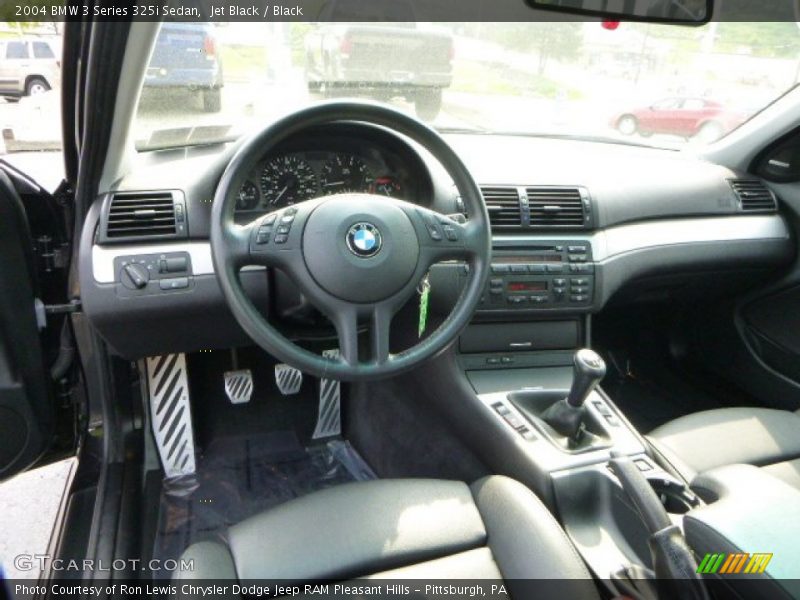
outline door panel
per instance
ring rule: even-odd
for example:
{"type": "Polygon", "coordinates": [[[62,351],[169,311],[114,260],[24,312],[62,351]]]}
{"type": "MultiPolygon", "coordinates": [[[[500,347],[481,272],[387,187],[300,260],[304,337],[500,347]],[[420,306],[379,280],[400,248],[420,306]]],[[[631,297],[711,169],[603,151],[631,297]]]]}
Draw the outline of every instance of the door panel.
{"type": "Polygon", "coordinates": [[[26,215],[22,202],[8,176],[0,170],[0,480],[7,478],[33,464],[51,444],[54,421],[53,404],[50,393],[49,378],[46,374],[34,302],[36,296],[36,271],[31,238],[26,215]]]}

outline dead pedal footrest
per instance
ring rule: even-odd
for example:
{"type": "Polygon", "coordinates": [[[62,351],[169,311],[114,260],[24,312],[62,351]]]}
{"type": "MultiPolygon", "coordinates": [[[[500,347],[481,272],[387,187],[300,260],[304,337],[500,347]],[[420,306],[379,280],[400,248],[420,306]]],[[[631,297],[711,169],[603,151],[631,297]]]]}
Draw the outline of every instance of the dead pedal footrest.
{"type": "Polygon", "coordinates": [[[148,357],[145,361],[152,428],[160,458],[167,478],[196,473],[195,448],[189,399],[188,376],[185,354],[171,354],[153,357],[148,357]]]}

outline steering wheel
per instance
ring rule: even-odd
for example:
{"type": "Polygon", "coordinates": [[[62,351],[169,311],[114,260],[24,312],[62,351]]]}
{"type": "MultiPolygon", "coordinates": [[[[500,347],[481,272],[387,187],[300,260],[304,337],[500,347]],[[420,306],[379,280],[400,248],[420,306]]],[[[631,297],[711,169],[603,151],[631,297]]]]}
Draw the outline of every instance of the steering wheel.
{"type": "Polygon", "coordinates": [[[315,376],[350,381],[384,378],[406,371],[446,349],[469,322],[482,295],[488,274],[491,252],[491,234],[488,213],[478,187],[463,163],[437,132],[417,120],[394,109],[370,102],[334,101],[315,105],[292,113],[252,136],[238,149],[223,174],[215,194],[211,226],[211,250],[217,278],[230,309],[242,328],[265,351],[290,365],[315,376]],[[341,194],[308,200],[272,212],[243,226],[234,222],[235,203],[242,184],[265,154],[288,137],[307,128],[342,121],[371,123],[401,133],[425,147],[443,166],[455,182],[470,218],[463,224],[434,211],[400,200],[372,194],[341,194]],[[237,273],[245,265],[261,265],[285,271],[311,303],[330,319],[338,332],[339,357],[326,357],[307,351],[285,337],[263,317],[245,294],[237,273]],[[389,353],[390,324],[394,315],[412,296],[433,263],[460,258],[468,264],[467,282],[448,318],[424,340],[399,354],[389,353]],[[359,357],[359,323],[369,323],[371,352],[368,359],[359,357]]]}

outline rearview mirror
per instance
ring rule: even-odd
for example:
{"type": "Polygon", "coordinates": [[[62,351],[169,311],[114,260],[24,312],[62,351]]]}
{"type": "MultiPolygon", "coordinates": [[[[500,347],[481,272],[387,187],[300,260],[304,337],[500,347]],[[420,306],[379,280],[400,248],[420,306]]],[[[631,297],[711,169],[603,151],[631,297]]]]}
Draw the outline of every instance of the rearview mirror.
{"type": "Polygon", "coordinates": [[[531,8],[564,12],[614,20],[658,22],[664,22],[699,25],[708,22],[712,16],[714,0],[524,0],[531,8]]]}

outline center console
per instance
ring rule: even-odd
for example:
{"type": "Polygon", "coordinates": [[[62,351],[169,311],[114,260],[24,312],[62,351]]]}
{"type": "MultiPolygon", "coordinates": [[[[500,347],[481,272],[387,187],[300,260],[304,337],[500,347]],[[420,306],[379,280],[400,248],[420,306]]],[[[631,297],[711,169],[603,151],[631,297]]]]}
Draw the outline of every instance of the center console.
{"type": "MultiPolygon", "coordinates": [[[[666,471],[650,456],[647,444],[597,385],[606,371],[601,357],[587,349],[575,351],[564,348],[588,328],[585,322],[575,322],[571,328],[560,321],[549,322],[556,332],[551,341],[557,349],[547,351],[534,344],[523,352],[510,350],[501,354],[499,363],[490,363],[495,353],[486,353],[476,360],[467,350],[479,347],[468,336],[459,359],[484,411],[484,418],[489,418],[511,434],[529,462],[529,468],[539,474],[537,494],[548,500],[574,545],[598,579],[606,583],[611,593],[620,594],[626,591],[619,578],[631,585],[636,578],[659,580],[672,579],[671,572],[684,570],[694,562],[680,529],[683,515],[702,503],[683,480],[666,471]],[[657,527],[640,513],[629,489],[650,500],[656,507],[651,513],[660,515],[657,527]],[[616,469],[625,464],[635,485],[625,485],[616,469]]],[[[681,589],[660,592],[694,598],[697,585],[695,577],[680,584],[681,589]]],[[[484,333],[488,334],[491,325],[478,325],[484,333]]],[[[500,334],[500,345],[506,339],[500,334]]]]}
{"type": "MultiPolygon", "coordinates": [[[[652,574],[655,564],[648,541],[654,533],[635,508],[612,464],[625,462],[657,502],[670,532],[667,544],[684,541],[679,529],[670,528],[682,520],[682,515],[702,503],[683,480],[662,468],[650,454],[648,443],[597,385],[605,371],[602,358],[586,348],[591,343],[591,313],[598,310],[601,268],[596,264],[592,238],[510,237],[495,239],[490,277],[473,323],[461,334],[454,357],[459,380],[467,383],[471,415],[459,415],[456,419],[468,421],[469,435],[480,438],[481,445],[506,461],[499,470],[527,482],[555,513],[593,573],[608,585],[611,592],[621,594],[621,587],[610,582],[632,564],[652,574]]],[[[432,289],[448,289],[447,271],[439,271],[440,279],[432,279],[432,289]]],[[[446,398],[451,392],[441,380],[432,385],[446,398]]],[[[687,556],[686,548],[670,549],[666,552],[687,556]]]]}

